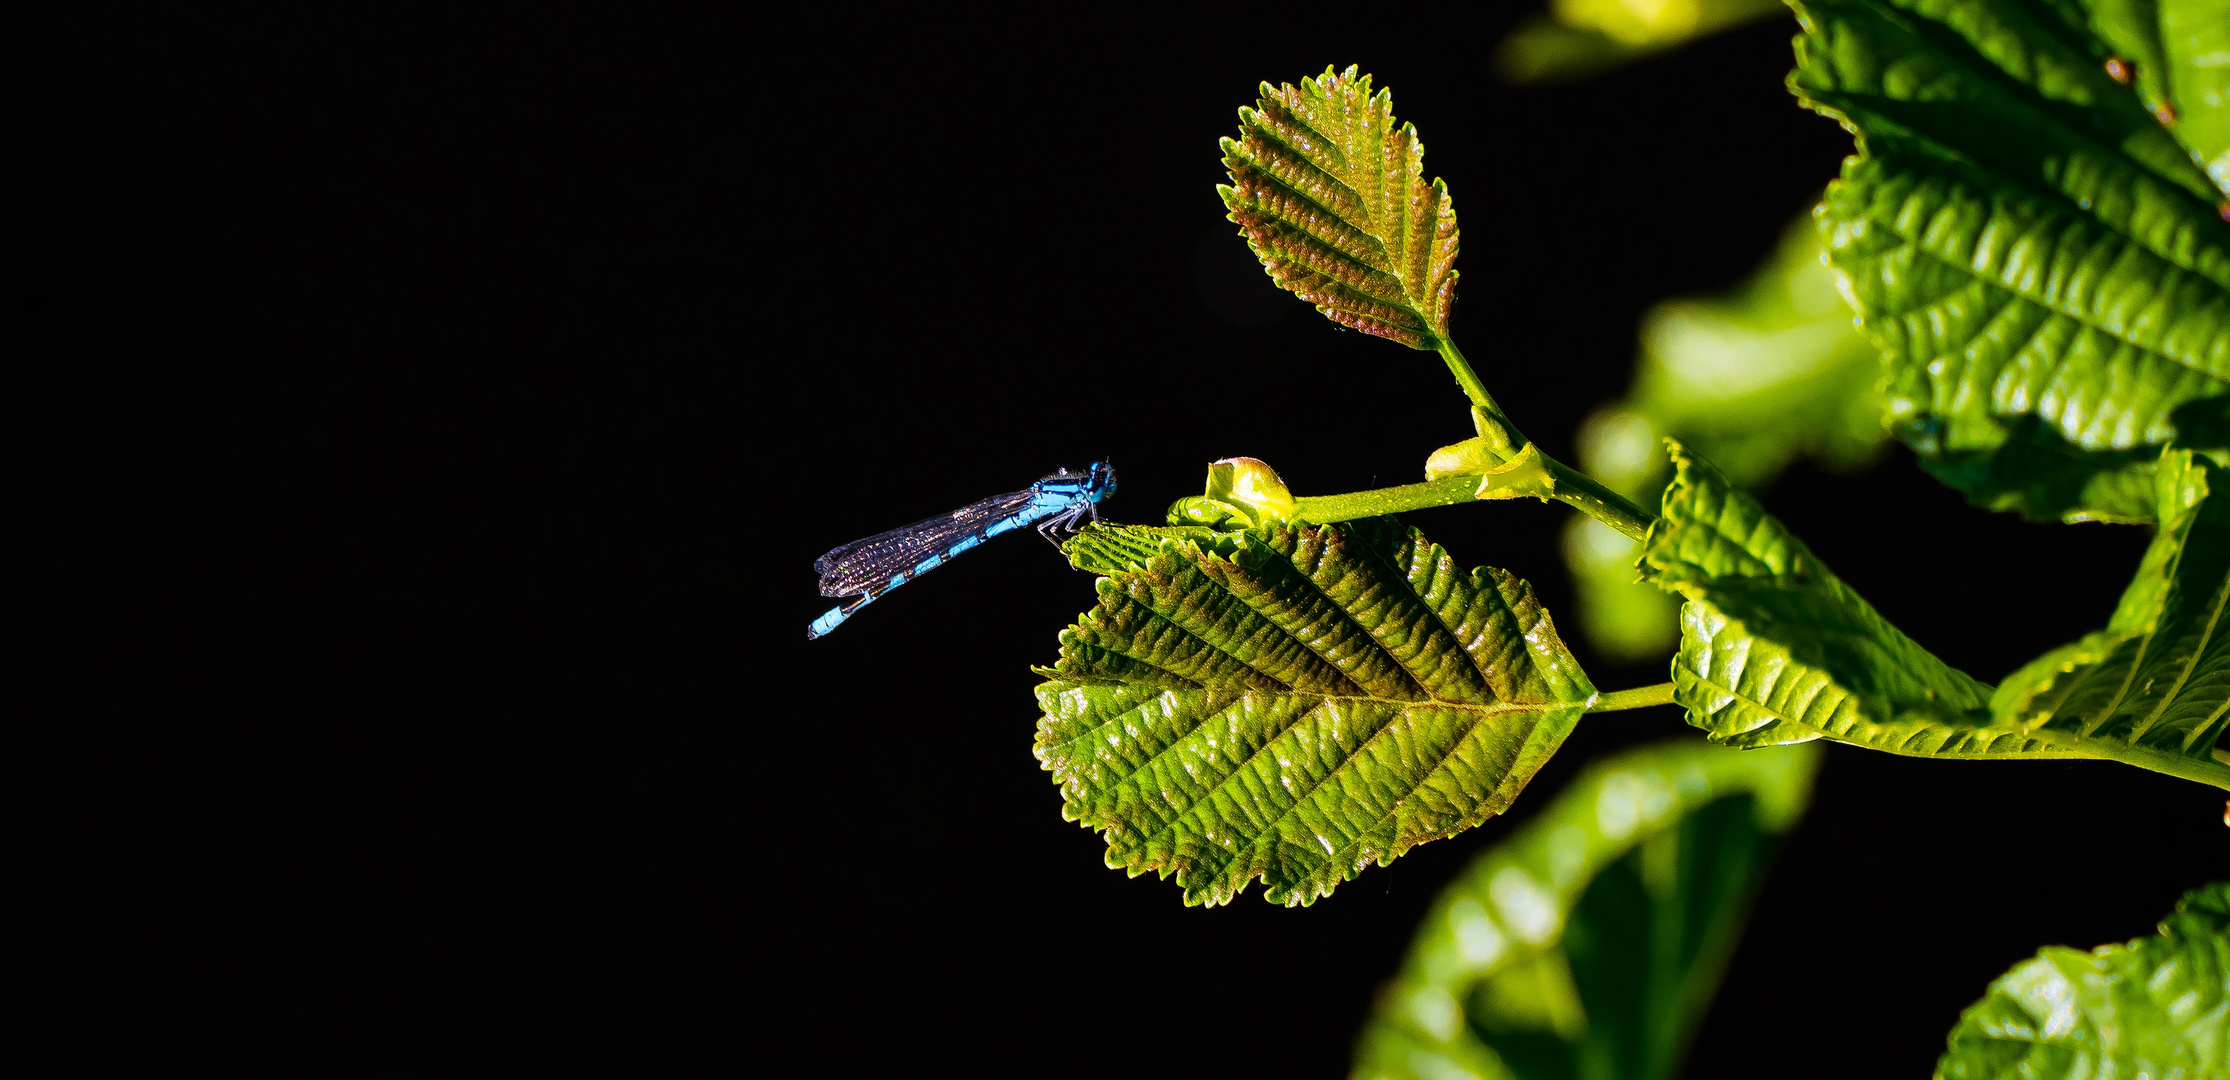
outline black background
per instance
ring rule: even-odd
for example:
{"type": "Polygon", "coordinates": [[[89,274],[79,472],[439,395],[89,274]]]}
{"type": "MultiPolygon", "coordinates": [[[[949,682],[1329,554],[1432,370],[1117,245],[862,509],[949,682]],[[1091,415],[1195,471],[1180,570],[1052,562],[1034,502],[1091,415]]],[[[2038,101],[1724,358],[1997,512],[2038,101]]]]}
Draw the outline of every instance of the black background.
{"type": "MultiPolygon", "coordinates": [[[[1357,62],[1396,92],[1465,223],[1457,336],[1498,398],[1557,456],[1588,408],[1621,392],[1647,305],[1735,283],[1833,174],[1850,137],[1785,94],[1789,22],[1746,29],[1587,84],[1521,91],[1499,85],[1485,58],[1522,8],[1475,5],[1300,17],[1273,31],[1271,9],[1044,11],[1024,20],[834,11],[804,22],[469,21],[427,7],[332,21],[115,20],[33,80],[53,148],[32,170],[61,242],[24,282],[27,312],[51,325],[56,382],[17,464],[37,536],[10,758],[30,1020],[40,1051],[71,1070],[352,1076],[927,1071],[1331,1075],[1432,892],[1508,823],[1424,847],[1308,908],[1183,909],[1174,884],[1111,872],[1030,756],[1033,675],[1091,589],[1034,538],[1007,540],[913,585],[811,646],[812,558],[827,547],[1103,457],[1123,470],[1111,517],[1152,523],[1222,455],[1266,458],[1303,494],[1412,481],[1430,449],[1468,434],[1462,399],[1435,357],[1336,328],[1270,289],[1221,215],[1216,144],[1256,85],[1357,62]]],[[[1689,1075],[1924,1076],[1963,1004],[2043,942],[2089,945],[2144,934],[2182,891],[2230,867],[2219,792],[2112,764],[1941,764],[1837,748],[1698,1041],[1689,1075]]],[[[1955,665],[1988,679],[2103,622],[2147,538],[2141,529],[2035,526],[1969,509],[1897,453],[1856,479],[1795,469],[1768,503],[1885,613],[1955,665]]],[[[1525,503],[1432,510],[1413,519],[1465,561],[1510,567],[1568,611],[1556,537],[1566,511],[1525,503]]],[[[1590,718],[1512,812],[1518,821],[1590,757],[1642,740],[1693,736],[1671,708],[1590,718]]],[[[1590,662],[1606,688],[1665,677],[1590,662]]]]}

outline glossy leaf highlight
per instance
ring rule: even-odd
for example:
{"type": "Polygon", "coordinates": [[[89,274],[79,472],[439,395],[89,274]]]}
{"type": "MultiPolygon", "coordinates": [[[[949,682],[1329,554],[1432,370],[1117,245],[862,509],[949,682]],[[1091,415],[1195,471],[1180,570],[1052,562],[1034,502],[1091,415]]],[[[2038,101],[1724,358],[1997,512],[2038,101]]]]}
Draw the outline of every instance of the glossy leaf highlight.
{"type": "Polygon", "coordinates": [[[1477,858],[1436,900],[1418,930],[1398,977],[1383,992],[1357,1047],[1357,1080],[1463,1077],[1557,1080],[1578,1076],[1615,1080],[1670,1080],[1711,998],[1772,852],[1806,806],[1820,754],[1810,746],[1739,752],[1684,741],[1627,752],[1593,764],[1511,836],[1477,858]]]}
{"type": "Polygon", "coordinates": [[[1934,1073],[1938,1080],[2086,1080],[2105,1077],[2185,1077],[2194,1080],[2230,1077],[2230,883],[2217,882],[2188,893],[2152,936],[2088,951],[2049,946],[1992,983],[1988,995],[1964,1012],[1934,1073]]]}
{"type": "Polygon", "coordinates": [[[1383,865],[1419,843],[1459,833],[1502,811],[1557,748],[1596,694],[1526,583],[1498,569],[1462,570],[1444,550],[1388,518],[1329,526],[1287,526],[1222,534],[1202,528],[1089,527],[1066,545],[1075,565],[1099,574],[1099,604],[1061,635],[1061,656],[1037,691],[1042,711],[1035,754],[1062,788],[1064,815],[1104,834],[1110,867],[1176,877],[1188,904],[1225,904],[1258,877],[1272,903],[1308,905],[1375,861],[1383,865]]]}
{"type": "Polygon", "coordinates": [[[1217,189],[1252,249],[1276,283],[1314,305],[1333,322],[1424,350],[1438,349],[1446,340],[1456,281],[1457,222],[1445,184],[1424,179],[1422,145],[1413,126],[1394,121],[1390,91],[1372,92],[1371,78],[1352,67],[1276,87],[1264,82],[1257,106],[1240,109],[1240,137],[1221,141],[1232,184],[1217,189]]]}

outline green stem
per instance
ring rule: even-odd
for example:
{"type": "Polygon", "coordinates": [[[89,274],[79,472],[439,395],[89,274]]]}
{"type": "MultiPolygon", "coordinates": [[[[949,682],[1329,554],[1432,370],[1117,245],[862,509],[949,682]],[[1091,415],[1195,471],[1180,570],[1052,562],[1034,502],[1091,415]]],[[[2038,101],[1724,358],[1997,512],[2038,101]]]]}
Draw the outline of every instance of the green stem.
{"type": "Polygon", "coordinates": [[[1322,524],[1391,514],[1474,501],[1479,483],[1477,476],[1457,476],[1434,481],[1328,496],[1303,496],[1296,499],[1296,516],[1307,521],[1322,524]]]}
{"type": "Polygon", "coordinates": [[[1297,517],[1320,524],[1475,501],[1527,497],[1559,500],[1637,541],[1643,539],[1655,516],[1595,480],[1533,448],[1530,462],[1521,461],[1530,443],[1503,412],[1454,343],[1442,339],[1436,348],[1470,401],[1492,420],[1481,420],[1481,435],[1493,437],[1496,457],[1502,457],[1508,466],[1485,474],[1454,476],[1428,482],[1339,495],[1297,498],[1297,517]]]}
{"type": "Polygon", "coordinates": [[[1507,418],[1463,356],[1451,340],[1442,339],[1437,346],[1437,350],[1460,386],[1473,404],[1499,417],[1507,418]]]}
{"type": "Polygon", "coordinates": [[[1320,524],[1393,514],[1472,501],[1528,497],[1560,500],[1637,541],[1643,539],[1655,517],[1593,479],[1532,449],[1539,466],[1526,474],[1510,472],[1505,475],[1460,475],[1427,482],[1328,496],[1298,496],[1295,514],[1302,519],[1320,524]]]}
{"type": "Polygon", "coordinates": [[[1586,711],[1592,713],[1629,710],[1673,703],[1674,683],[1667,682],[1644,687],[1598,694],[1586,711]]]}
{"type": "Polygon", "coordinates": [[[1656,516],[1585,474],[1544,455],[1543,459],[1554,479],[1554,497],[1636,541],[1643,540],[1656,516]]]}

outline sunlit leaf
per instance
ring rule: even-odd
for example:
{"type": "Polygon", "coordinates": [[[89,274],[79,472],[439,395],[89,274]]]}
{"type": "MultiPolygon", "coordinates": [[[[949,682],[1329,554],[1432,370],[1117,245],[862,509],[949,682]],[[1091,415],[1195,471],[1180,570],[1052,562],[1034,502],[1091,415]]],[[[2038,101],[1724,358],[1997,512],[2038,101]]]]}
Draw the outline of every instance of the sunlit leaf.
{"type": "Polygon", "coordinates": [[[1524,22],[1497,46],[1494,63],[1505,79],[1518,84],[1562,82],[1588,77],[1735,26],[1785,14],[1783,0],[1554,0],[1548,13],[1524,22]]]}
{"type": "Polygon", "coordinates": [[[1221,140],[1232,184],[1217,189],[1252,248],[1277,284],[1313,304],[1333,322],[1422,349],[1435,349],[1446,339],[1456,283],[1457,223],[1445,183],[1424,179],[1423,148],[1413,125],[1395,123],[1389,91],[1372,92],[1370,77],[1352,67],[1281,86],[1263,85],[1257,106],[1240,109],[1240,138],[1221,140]]]}
{"type": "Polygon", "coordinates": [[[1935,1070],[1939,1080],[2086,1080],[2109,1077],[2180,1077],[2202,1080],[2230,1076],[2230,883],[2213,883],[2187,894],[2152,936],[2088,951],[2049,946],[1993,982],[1987,995],[1963,1013],[1935,1070]]]}
{"type": "Polygon", "coordinates": [[[1299,906],[1329,893],[1374,860],[1383,865],[1417,844],[1462,832],[1505,808],[1564,739],[1596,693],[1525,582],[1494,568],[1465,572],[1441,549],[1389,518],[1220,534],[1204,528],[1090,527],[1067,543],[1072,562],[1099,575],[1099,604],[1061,635],[1061,657],[1039,689],[1038,759],[1062,787],[1064,815],[1105,835],[1110,867],[1177,877],[1187,903],[1224,904],[1259,877],[1270,901],[1299,906]]]}
{"type": "Polygon", "coordinates": [[[1479,857],[1438,897],[1420,925],[1398,978],[1385,989],[1358,1044],[1355,1078],[1397,1080],[1470,1076],[1522,1080],[1667,1080],[1674,1075],[1738,939],[1747,907],[1780,836],[1792,827],[1806,804],[1819,755],[1807,746],[1740,752],[1684,741],[1632,751],[1594,763],[1529,821],[1479,857]]]}
{"type": "Polygon", "coordinates": [[[2210,174],[2223,193],[2230,196],[2230,22],[2219,0],[2087,0],[2091,28],[2124,65],[2120,70],[2133,84],[2142,101],[2210,174]]]}
{"type": "Polygon", "coordinates": [[[1833,263],[1887,365],[1888,417],[1927,468],[1981,505],[2043,519],[2147,520],[2152,460],[2177,433],[2178,407],[2230,391],[2230,230],[2216,207],[2222,194],[2136,90],[2117,82],[2107,63],[2114,51],[2093,35],[2078,7],[1999,0],[1800,0],[1795,90],[1807,103],[1857,131],[1861,147],[1821,205],[1820,225],[1833,263]]]}
{"type": "Polygon", "coordinates": [[[1755,501],[1714,468],[1674,445],[1675,477],[1644,547],[1644,578],[1684,597],[1681,647],[1673,663],[1675,699],[1714,741],[1743,747],[1827,738],[1905,755],[1958,758],[2092,758],[2122,762],[2230,788],[2230,769],[2212,751],[2223,722],[2217,706],[2230,695],[2230,663],[2223,663],[2213,621],[2230,581],[2230,545],[2218,545],[2215,521],[2200,504],[2211,467],[2179,451],[2176,475],[2162,487],[2178,505],[2108,632],[2047,656],[2019,674],[2000,693],[1943,663],[1885,620],[1755,501]]]}
{"type": "Polygon", "coordinates": [[[1828,736],[1876,748],[1915,753],[1959,752],[1977,739],[1989,742],[2018,733],[1987,730],[1988,687],[1951,668],[1890,625],[1752,498],[1716,469],[1672,443],[1676,474],[1645,544],[1641,572],[1651,583],[1684,596],[1682,645],[1673,665],[1676,699],[1714,740],[1740,746],[1774,745],[1828,736]]]}
{"type": "Polygon", "coordinates": [[[1992,710],[2030,729],[2059,732],[2209,760],[2230,712],[2230,624],[2222,620],[2230,597],[2230,473],[2187,450],[2172,450],[2161,458],[2157,483],[2159,530],[2106,629],[2045,655],[2008,678],[1993,697],[1992,710]]]}

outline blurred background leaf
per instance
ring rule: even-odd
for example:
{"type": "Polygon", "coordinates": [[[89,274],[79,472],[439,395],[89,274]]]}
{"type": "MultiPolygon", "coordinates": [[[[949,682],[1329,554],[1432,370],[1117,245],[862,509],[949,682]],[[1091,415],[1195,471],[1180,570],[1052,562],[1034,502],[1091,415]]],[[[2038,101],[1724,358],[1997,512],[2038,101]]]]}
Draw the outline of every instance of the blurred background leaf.
{"type": "Polygon", "coordinates": [[[1516,84],[1553,83],[1583,79],[1724,30],[1787,13],[1783,0],[1554,0],[1547,13],[1520,24],[1496,48],[1495,65],[1501,77],[1516,84]]]}
{"type": "Polygon", "coordinates": [[[1630,751],[1592,764],[1531,820],[1479,857],[1438,897],[1419,927],[1399,976],[1384,988],[1358,1044],[1354,1076],[1361,1080],[1480,1078],[1484,1080],[1657,1080],[1674,1076],[1737,942],[1752,898],[1778,844],[1807,805],[1821,753],[1810,745],[1737,752],[1685,740],[1630,751]]]}
{"type": "MultiPolygon", "coordinates": [[[[1776,248],[1747,280],[1722,297],[1667,300],[1645,315],[1633,386],[1625,400],[1601,408],[1584,422],[1577,441],[1581,468],[1638,503],[1654,508],[1671,473],[1660,439],[1676,437],[1750,491],[1764,487],[1800,457],[1810,456],[1832,470],[1855,471],[1873,463],[1884,446],[1876,353],[1854,326],[1852,311],[1840,295],[1809,213],[1790,225],[1776,248]]],[[[1662,658],[1678,644],[1678,601],[1636,580],[1637,544],[1591,518],[1575,515],[1567,527],[1564,550],[1578,596],[1577,623],[1591,645],[1615,661],[1634,662],[1662,658]]]]}

